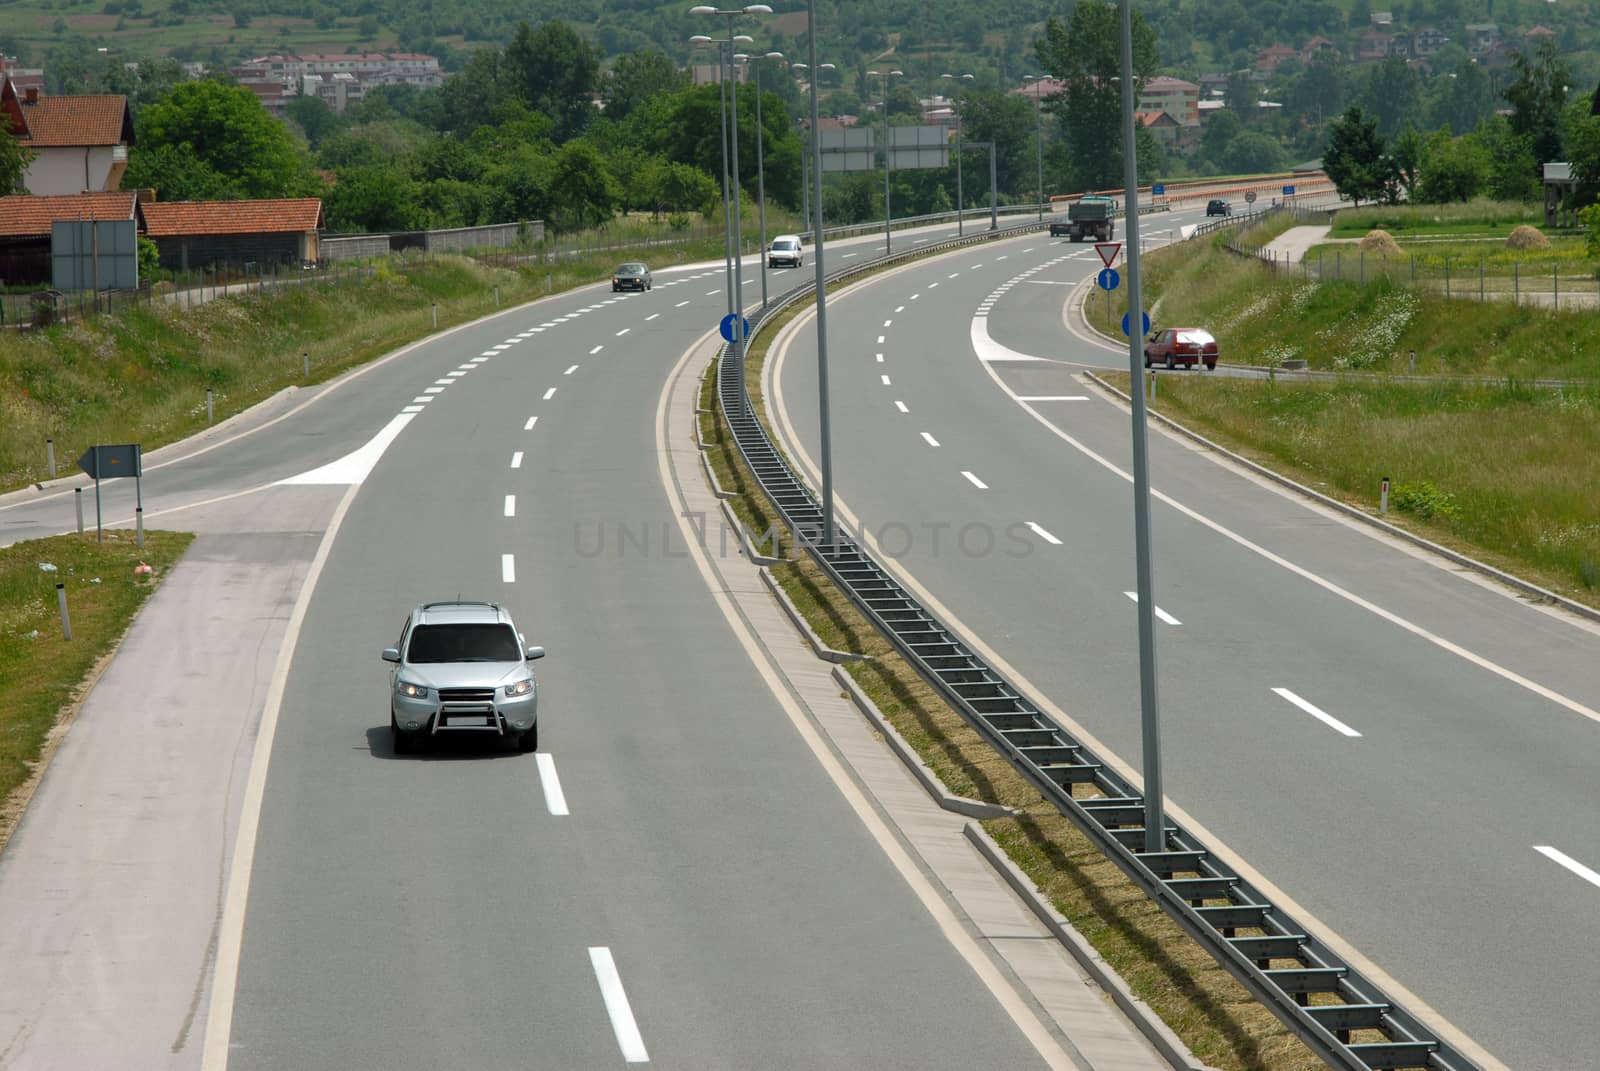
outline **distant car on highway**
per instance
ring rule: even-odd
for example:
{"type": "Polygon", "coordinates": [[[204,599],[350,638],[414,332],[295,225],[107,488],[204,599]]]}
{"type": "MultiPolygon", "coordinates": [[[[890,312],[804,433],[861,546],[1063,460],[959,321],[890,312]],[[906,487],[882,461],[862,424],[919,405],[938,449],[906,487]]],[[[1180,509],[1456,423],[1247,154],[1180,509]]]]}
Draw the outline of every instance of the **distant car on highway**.
{"type": "Polygon", "coordinates": [[[420,604],[407,616],[397,645],[383,650],[381,658],[390,663],[391,731],[395,753],[407,754],[442,734],[473,733],[513,741],[524,752],[537,749],[537,683],[528,663],[545,656],[544,647],[527,647],[504,607],[490,602],[452,601],[420,604]]]}
{"type": "Polygon", "coordinates": [[[768,267],[788,266],[798,268],[803,266],[803,248],[800,238],[796,235],[779,235],[770,243],[767,254],[768,267]]]}
{"type": "Polygon", "coordinates": [[[1220,199],[1213,199],[1208,202],[1205,213],[1207,217],[1216,216],[1227,216],[1231,214],[1231,206],[1228,201],[1220,199]]]}
{"type": "Polygon", "coordinates": [[[613,292],[624,290],[632,290],[647,291],[653,287],[653,279],[650,271],[644,263],[630,262],[619,265],[613,274],[612,285],[613,292]]]}
{"type": "Polygon", "coordinates": [[[1162,363],[1170,370],[1181,364],[1191,367],[1202,362],[1207,370],[1215,370],[1218,357],[1218,345],[1211,333],[1199,328],[1185,327],[1162,329],[1153,333],[1144,348],[1144,367],[1149,368],[1156,363],[1162,363]]]}

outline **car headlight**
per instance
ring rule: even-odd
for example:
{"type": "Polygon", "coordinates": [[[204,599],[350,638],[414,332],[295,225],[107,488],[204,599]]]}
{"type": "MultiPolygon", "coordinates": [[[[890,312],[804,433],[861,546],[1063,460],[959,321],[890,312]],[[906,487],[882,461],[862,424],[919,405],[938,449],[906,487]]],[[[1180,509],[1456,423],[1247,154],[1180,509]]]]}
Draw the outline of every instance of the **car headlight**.
{"type": "Polygon", "coordinates": [[[534,690],[535,686],[535,680],[531,677],[510,684],[505,687],[505,693],[507,697],[517,697],[528,693],[534,690]]]}
{"type": "Polygon", "coordinates": [[[397,691],[402,695],[409,698],[427,698],[429,694],[429,687],[405,681],[400,681],[397,685],[397,691]]]}

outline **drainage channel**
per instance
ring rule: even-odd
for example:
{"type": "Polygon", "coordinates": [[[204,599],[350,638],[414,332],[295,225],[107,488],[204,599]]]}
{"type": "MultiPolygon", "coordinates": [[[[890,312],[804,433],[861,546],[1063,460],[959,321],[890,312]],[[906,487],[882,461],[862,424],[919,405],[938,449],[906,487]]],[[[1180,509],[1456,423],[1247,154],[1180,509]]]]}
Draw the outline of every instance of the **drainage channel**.
{"type": "MultiPolygon", "coordinates": [[[[1020,772],[1289,1029],[1332,1068],[1349,1071],[1417,1069],[1479,1071],[1475,1065],[1294,920],[1178,824],[1167,824],[1161,851],[1145,851],[1143,797],[1135,787],[1083,745],[919,603],[841,527],[832,545],[822,546],[823,511],[816,497],[789,467],[750,406],[741,355],[732,345],[722,350],[717,371],[719,401],[741,455],[795,538],[904,657],[1020,772]]],[[[786,307],[811,298],[811,288],[803,288],[769,310],[754,327],[755,332],[786,307]]],[[[994,234],[915,251],[922,255],[993,238],[994,234]]],[[[830,281],[883,265],[880,259],[828,277],[830,281]]]]}

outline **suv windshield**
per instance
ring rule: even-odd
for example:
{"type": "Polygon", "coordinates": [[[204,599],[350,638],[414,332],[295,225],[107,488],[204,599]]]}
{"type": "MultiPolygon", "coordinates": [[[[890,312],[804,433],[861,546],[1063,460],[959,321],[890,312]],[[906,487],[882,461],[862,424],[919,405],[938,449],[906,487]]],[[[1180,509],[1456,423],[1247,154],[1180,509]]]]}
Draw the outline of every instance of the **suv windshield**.
{"type": "Polygon", "coordinates": [[[515,632],[509,625],[494,623],[419,625],[412,632],[407,660],[412,663],[499,662],[520,661],[523,657],[515,632]]]}
{"type": "Polygon", "coordinates": [[[798,241],[793,239],[778,239],[773,242],[772,248],[775,250],[795,250],[798,246],[798,241]]]}

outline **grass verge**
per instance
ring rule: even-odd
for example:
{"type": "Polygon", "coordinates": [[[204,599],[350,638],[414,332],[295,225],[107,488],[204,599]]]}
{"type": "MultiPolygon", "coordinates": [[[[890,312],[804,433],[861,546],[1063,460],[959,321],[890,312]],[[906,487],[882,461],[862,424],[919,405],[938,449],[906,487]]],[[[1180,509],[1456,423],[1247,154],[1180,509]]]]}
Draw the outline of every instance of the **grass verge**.
{"type": "Polygon", "coordinates": [[[1500,232],[1504,235],[1519,224],[1543,226],[1542,207],[1533,203],[1505,202],[1479,198],[1467,202],[1442,205],[1422,204],[1376,205],[1344,209],[1337,214],[1331,237],[1360,237],[1374,229],[1384,229],[1399,238],[1421,236],[1500,232]]]}
{"type": "MultiPolygon", "coordinates": [[[[1019,773],[1010,766],[898,653],[810,558],[790,547],[788,556],[770,571],[827,646],[868,656],[846,668],[951,792],[1013,808],[1015,817],[983,823],[986,829],[1141,998],[1163,1018],[1205,1064],[1227,1071],[1312,1071],[1322,1064],[1111,863],[1019,773]]],[[[729,502],[738,518],[754,532],[766,531],[777,515],[746,467],[716,404],[714,364],[701,383],[699,435],[713,447],[705,453],[721,487],[736,494],[729,502]]],[[[770,345],[786,322],[806,310],[801,304],[764,329],[746,359],[752,404],[764,421],[766,416],[759,375],[770,345]]]]}
{"type": "MultiPolygon", "coordinates": [[[[1286,275],[1212,245],[1193,244],[1149,257],[1150,290],[1162,303],[1161,322],[1206,324],[1217,335],[1225,362],[1273,366],[1295,356],[1322,370],[1360,369],[1371,373],[1330,382],[1163,375],[1154,410],[1251,459],[1362,510],[1376,513],[1380,480],[1392,479],[1390,521],[1579,602],[1600,606],[1600,501],[1590,492],[1600,479],[1600,345],[1594,311],[1556,311],[1439,297],[1406,289],[1387,281],[1320,283],[1286,275]],[[1556,390],[1532,387],[1534,377],[1564,378],[1572,384],[1556,390]],[[1402,378],[1412,348],[1424,383],[1402,378]]],[[[1107,377],[1126,390],[1127,375],[1107,377]]]]}
{"type": "Polygon", "coordinates": [[[142,605],[193,539],[188,533],[148,531],[144,548],[138,548],[132,531],[106,530],[102,544],[90,536],[68,535],[28,541],[0,548],[0,849],[4,844],[30,794],[35,772],[58,724],[64,727],[100,664],[115,647],[142,605]],[[73,639],[63,639],[55,584],[64,583],[73,639]],[[134,569],[142,560],[153,568],[149,575],[135,575],[134,569]]]}
{"type": "MultiPolygon", "coordinates": [[[[195,308],[139,307],[37,331],[0,333],[0,492],[47,479],[45,440],[53,437],[59,466],[66,467],[93,442],[140,442],[147,451],[198,432],[206,426],[205,389],[212,388],[217,421],[244,410],[286,387],[305,383],[301,354],[310,354],[310,383],[323,381],[433,332],[431,306],[437,304],[440,330],[487,314],[501,308],[606,278],[623,254],[607,251],[516,267],[489,266],[465,257],[388,258],[374,262],[371,278],[353,277],[344,282],[288,286],[224,298],[195,308]]],[[[721,256],[720,239],[651,251],[654,266],[721,256]]]]}

